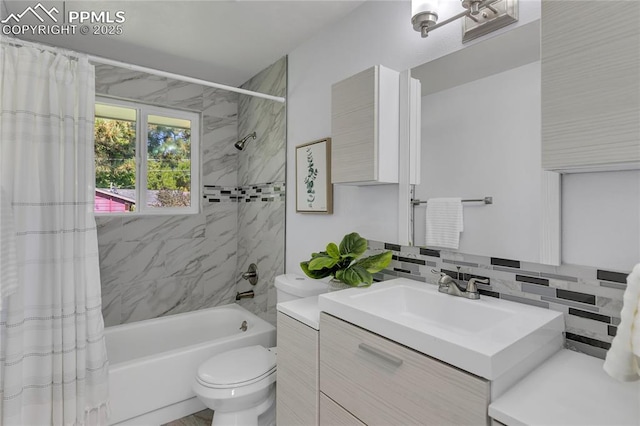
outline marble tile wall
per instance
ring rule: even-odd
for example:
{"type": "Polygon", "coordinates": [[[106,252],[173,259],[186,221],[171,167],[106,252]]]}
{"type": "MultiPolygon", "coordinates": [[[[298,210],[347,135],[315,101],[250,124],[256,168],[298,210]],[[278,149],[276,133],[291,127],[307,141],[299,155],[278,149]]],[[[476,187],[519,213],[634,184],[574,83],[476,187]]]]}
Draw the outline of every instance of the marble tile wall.
{"type": "MultiPolygon", "coordinates": [[[[103,313],[106,326],[136,321],[233,302],[236,289],[235,281],[238,244],[238,203],[203,203],[201,213],[196,215],[164,216],[97,216],[102,286],[103,313]]],[[[202,122],[201,158],[202,162],[202,184],[237,188],[238,151],[232,146],[238,136],[238,98],[237,94],[105,65],[97,65],[96,70],[96,94],[134,100],[157,105],[201,112],[202,122]]]]}
{"type": "MultiPolygon", "coordinates": [[[[238,178],[238,184],[242,186],[270,182],[285,182],[286,144],[286,109],[285,104],[256,97],[240,95],[238,106],[238,136],[243,137],[255,131],[257,135],[256,140],[250,140],[239,157],[238,178]]],[[[287,85],[287,58],[284,57],[264,70],[242,85],[242,88],[272,95],[286,97],[287,85]]]]}
{"type": "MultiPolygon", "coordinates": [[[[241,276],[251,263],[257,263],[260,279],[254,289],[255,299],[241,299],[240,304],[275,325],[276,319],[276,294],[274,284],[275,276],[284,273],[285,205],[283,196],[267,196],[240,201],[238,215],[238,258],[237,285],[238,291],[245,291],[252,288],[241,276]]],[[[240,95],[238,107],[238,134],[242,137],[255,131],[258,138],[249,142],[239,156],[238,185],[243,189],[262,190],[264,186],[274,185],[284,190],[286,154],[286,108],[284,104],[259,98],[240,95]]],[[[286,98],[287,86],[287,58],[284,57],[252,78],[242,86],[243,88],[286,98]]]]}
{"type": "Polygon", "coordinates": [[[404,277],[436,285],[440,275],[431,273],[432,269],[445,272],[464,285],[471,277],[488,278],[489,284],[477,284],[481,297],[494,297],[562,312],[565,320],[565,346],[570,349],[600,358],[604,358],[620,323],[620,314],[627,276],[630,271],[608,271],[592,267],[569,265],[553,266],[526,262],[513,259],[505,259],[463,254],[457,252],[405,246],[369,240],[369,249],[372,253],[390,249],[393,253],[393,260],[390,266],[373,277],[377,282],[400,277],[404,277]]]}

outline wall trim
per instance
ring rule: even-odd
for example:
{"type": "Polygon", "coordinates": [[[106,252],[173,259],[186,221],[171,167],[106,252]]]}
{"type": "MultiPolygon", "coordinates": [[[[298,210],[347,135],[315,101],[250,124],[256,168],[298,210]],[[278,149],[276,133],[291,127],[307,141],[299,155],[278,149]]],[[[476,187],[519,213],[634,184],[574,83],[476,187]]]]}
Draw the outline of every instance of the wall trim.
{"type": "Polygon", "coordinates": [[[561,174],[542,170],[541,175],[540,226],[540,263],[559,266],[561,263],[561,174]]]}

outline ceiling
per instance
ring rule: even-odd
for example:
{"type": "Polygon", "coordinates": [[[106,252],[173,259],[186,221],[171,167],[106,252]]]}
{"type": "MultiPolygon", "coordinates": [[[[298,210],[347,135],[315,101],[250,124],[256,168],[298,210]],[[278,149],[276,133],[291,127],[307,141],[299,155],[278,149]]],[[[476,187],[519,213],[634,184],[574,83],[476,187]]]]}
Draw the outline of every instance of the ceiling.
{"type": "MultiPolygon", "coordinates": [[[[113,1],[39,1],[48,10],[55,6],[60,11],[58,15],[68,20],[69,12],[108,12],[112,20],[118,11],[124,12],[125,21],[121,24],[122,35],[80,35],[78,22],[75,35],[34,35],[27,33],[17,37],[134,64],[238,87],[253,76],[362,4],[366,0],[290,0],[286,1],[256,0],[249,1],[241,0],[175,1],[155,0],[113,1]]],[[[20,14],[29,6],[36,7],[38,0],[5,1],[8,13],[20,14]]],[[[20,23],[38,23],[33,16],[25,14],[20,23]]],[[[91,30],[98,24],[87,22],[91,30]]]]}

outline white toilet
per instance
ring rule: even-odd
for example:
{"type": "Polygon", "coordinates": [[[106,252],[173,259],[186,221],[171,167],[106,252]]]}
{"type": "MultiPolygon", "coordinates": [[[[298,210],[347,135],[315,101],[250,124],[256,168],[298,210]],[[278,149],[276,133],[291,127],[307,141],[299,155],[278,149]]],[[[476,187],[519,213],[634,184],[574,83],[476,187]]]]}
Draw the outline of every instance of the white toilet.
{"type": "MultiPolygon", "coordinates": [[[[203,403],[214,411],[213,426],[275,426],[276,348],[265,348],[261,346],[249,346],[228,351],[212,357],[199,366],[193,388],[195,393],[203,403]]],[[[322,282],[294,274],[286,274],[275,277],[278,303],[317,295],[327,291],[327,284],[322,282]]]]}

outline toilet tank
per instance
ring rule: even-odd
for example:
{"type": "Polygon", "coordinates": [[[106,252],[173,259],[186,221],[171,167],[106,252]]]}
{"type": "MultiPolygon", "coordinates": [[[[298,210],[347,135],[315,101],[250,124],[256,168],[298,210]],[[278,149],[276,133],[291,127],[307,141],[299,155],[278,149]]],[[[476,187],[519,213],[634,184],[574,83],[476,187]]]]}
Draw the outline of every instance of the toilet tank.
{"type": "Polygon", "coordinates": [[[291,300],[309,297],[328,292],[328,284],[323,281],[313,279],[303,276],[295,274],[283,274],[275,277],[275,285],[277,293],[277,302],[279,303],[291,300]]]}

